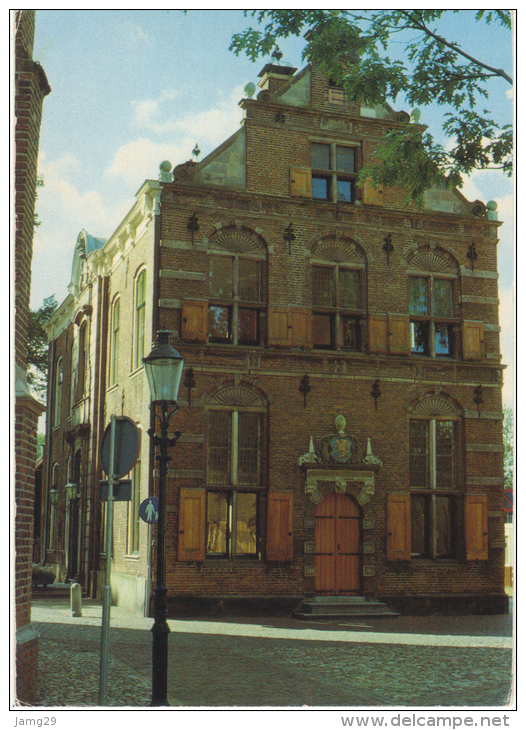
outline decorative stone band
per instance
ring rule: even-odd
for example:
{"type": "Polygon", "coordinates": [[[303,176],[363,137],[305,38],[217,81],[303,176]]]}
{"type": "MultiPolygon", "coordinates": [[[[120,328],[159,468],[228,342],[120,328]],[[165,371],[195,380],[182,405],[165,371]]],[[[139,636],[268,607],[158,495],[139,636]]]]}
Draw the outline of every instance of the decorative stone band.
{"type": "Polygon", "coordinates": [[[465,448],[467,452],[489,452],[494,453],[503,452],[504,448],[502,444],[482,444],[474,443],[470,444],[468,443],[465,448]]]}
{"type": "Polygon", "coordinates": [[[337,469],[338,471],[318,469],[310,469],[307,473],[305,487],[305,492],[311,495],[310,500],[318,505],[322,500],[323,496],[318,490],[318,484],[321,482],[333,482],[335,485],[334,491],[338,493],[345,493],[352,494],[361,506],[369,502],[375,490],[375,477],[373,471],[348,470],[337,469]]]}
{"type": "Polygon", "coordinates": [[[496,297],[489,297],[470,295],[462,295],[460,298],[460,302],[464,304],[475,304],[486,305],[499,306],[499,299],[496,297]]]}

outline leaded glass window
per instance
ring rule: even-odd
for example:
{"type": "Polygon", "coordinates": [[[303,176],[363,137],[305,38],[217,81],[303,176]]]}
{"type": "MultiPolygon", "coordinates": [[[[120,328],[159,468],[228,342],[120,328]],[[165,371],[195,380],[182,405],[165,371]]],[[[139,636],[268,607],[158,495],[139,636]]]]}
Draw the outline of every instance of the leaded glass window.
{"type": "Polygon", "coordinates": [[[210,257],[210,275],[209,338],[210,342],[246,345],[258,345],[260,338],[259,322],[261,307],[256,304],[262,301],[262,266],[260,260],[237,256],[215,255],[210,257]]]}
{"type": "Polygon", "coordinates": [[[408,285],[411,349],[412,354],[434,357],[455,357],[455,323],[454,280],[450,278],[443,278],[433,275],[427,276],[410,276],[408,285]]]}
{"type": "Polygon", "coordinates": [[[411,491],[411,551],[413,556],[437,558],[446,557],[454,557],[456,549],[455,536],[459,517],[457,513],[457,502],[459,490],[458,461],[457,456],[458,422],[438,419],[424,420],[415,420],[409,421],[409,483],[411,491]]]}
{"type": "Polygon", "coordinates": [[[360,313],[362,309],[361,270],[338,265],[329,266],[316,265],[312,266],[312,298],[314,310],[312,317],[312,338],[313,346],[320,349],[344,349],[356,351],[361,350],[361,317],[360,313]],[[317,307],[325,311],[316,311],[317,307]]]}

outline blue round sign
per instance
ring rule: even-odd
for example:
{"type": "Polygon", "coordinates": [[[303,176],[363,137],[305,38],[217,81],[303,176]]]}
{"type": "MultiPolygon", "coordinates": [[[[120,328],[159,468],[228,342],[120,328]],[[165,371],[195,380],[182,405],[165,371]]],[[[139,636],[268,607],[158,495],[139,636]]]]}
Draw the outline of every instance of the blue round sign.
{"type": "Polygon", "coordinates": [[[147,497],[141,504],[139,508],[139,515],[142,520],[149,524],[157,524],[158,520],[159,502],[158,498],[154,497],[147,497]]]}

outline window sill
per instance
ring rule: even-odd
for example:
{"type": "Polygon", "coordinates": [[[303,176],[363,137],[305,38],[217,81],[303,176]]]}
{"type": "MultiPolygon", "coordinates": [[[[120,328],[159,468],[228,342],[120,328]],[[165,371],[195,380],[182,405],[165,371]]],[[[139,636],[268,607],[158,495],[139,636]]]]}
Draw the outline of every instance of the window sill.
{"type": "Polygon", "coordinates": [[[129,376],[130,379],[134,378],[144,371],[144,365],[141,365],[141,366],[130,373],[129,376]]]}
{"type": "Polygon", "coordinates": [[[242,556],[231,558],[224,556],[217,556],[207,555],[205,558],[205,563],[210,564],[234,565],[239,566],[252,566],[262,563],[262,559],[259,556],[249,557],[242,556]]]}

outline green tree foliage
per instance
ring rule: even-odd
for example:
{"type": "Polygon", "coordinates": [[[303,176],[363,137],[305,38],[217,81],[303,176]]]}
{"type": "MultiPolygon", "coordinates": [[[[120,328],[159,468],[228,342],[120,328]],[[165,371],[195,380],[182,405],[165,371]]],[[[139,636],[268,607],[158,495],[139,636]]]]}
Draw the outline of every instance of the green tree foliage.
{"type": "Polygon", "coordinates": [[[448,138],[447,149],[435,141],[423,125],[411,124],[388,132],[372,163],[361,171],[360,181],[371,178],[375,186],[397,184],[407,189],[407,202],[414,201],[421,206],[424,191],[435,185],[462,186],[462,174],[484,169],[499,169],[512,176],[512,126],[496,124],[482,104],[489,96],[492,80],[500,79],[512,85],[510,74],[466,53],[458,42],[444,38],[437,29],[447,15],[461,12],[469,16],[473,23],[497,24],[511,30],[511,19],[509,10],[411,10],[253,10],[244,12],[257,20],[258,26],[233,35],[230,49],[237,55],[243,52],[253,60],[271,54],[279,39],[301,35],[307,42],[302,56],[326,72],[333,81],[344,88],[348,96],[367,106],[378,105],[402,95],[410,107],[438,104],[444,107],[443,129],[448,138]],[[394,48],[398,57],[392,58],[394,48]]]}
{"type": "Polygon", "coordinates": [[[37,310],[30,310],[27,355],[27,363],[28,367],[27,378],[29,385],[37,392],[40,397],[45,397],[47,384],[48,362],[48,347],[47,338],[44,330],[44,326],[58,306],[54,295],[44,299],[42,306],[37,310]]]}
{"type": "Polygon", "coordinates": [[[514,418],[513,411],[509,406],[505,406],[503,412],[503,433],[504,455],[504,488],[513,488],[514,451],[514,418]]]}

